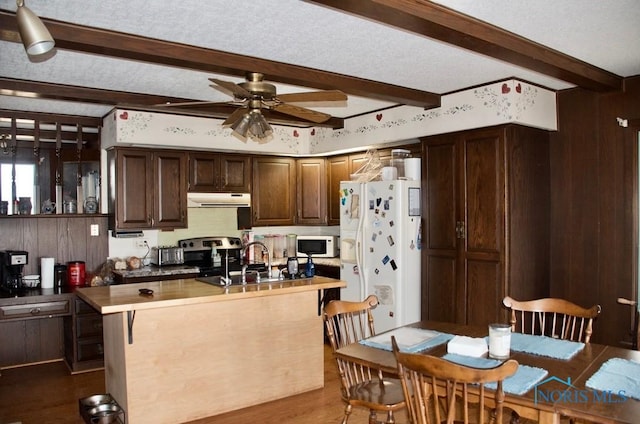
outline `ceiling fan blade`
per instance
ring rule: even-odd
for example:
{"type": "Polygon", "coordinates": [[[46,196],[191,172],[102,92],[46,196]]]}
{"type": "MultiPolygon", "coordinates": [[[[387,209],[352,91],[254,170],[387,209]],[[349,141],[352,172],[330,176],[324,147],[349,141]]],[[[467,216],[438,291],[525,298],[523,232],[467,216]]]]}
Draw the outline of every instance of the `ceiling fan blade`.
{"type": "Polygon", "coordinates": [[[286,114],[317,123],[321,123],[325,122],[331,118],[331,115],[315,111],[286,103],[282,103],[269,107],[273,110],[286,114]]]}
{"type": "Polygon", "coordinates": [[[237,108],[222,124],[223,126],[232,124],[242,117],[242,116],[248,112],[248,108],[237,108]]]}
{"type": "MultiPolygon", "coordinates": [[[[252,93],[235,83],[228,81],[221,80],[214,78],[209,78],[210,81],[224,88],[230,92],[236,97],[241,98],[252,98],[252,93]]],[[[212,85],[213,88],[219,88],[217,87],[212,85]]]]}
{"type": "Polygon", "coordinates": [[[304,103],[309,102],[340,101],[345,101],[348,99],[347,95],[339,90],[328,90],[324,91],[280,94],[276,97],[283,102],[291,103],[295,103],[299,102],[304,103]]]}
{"type": "Polygon", "coordinates": [[[153,105],[159,107],[170,107],[188,109],[194,108],[195,109],[199,109],[204,108],[208,106],[213,106],[229,104],[229,102],[220,102],[198,101],[194,101],[192,102],[168,103],[153,105]]]}

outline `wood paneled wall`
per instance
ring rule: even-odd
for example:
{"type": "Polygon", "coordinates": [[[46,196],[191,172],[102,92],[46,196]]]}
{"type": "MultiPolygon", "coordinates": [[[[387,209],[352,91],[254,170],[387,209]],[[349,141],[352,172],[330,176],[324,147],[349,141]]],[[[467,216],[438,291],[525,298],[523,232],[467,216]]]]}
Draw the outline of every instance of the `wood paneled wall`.
{"type": "Polygon", "coordinates": [[[550,150],[551,180],[550,283],[551,295],[568,299],[584,306],[602,305],[602,315],[596,322],[592,342],[616,345],[628,338],[631,318],[629,307],[615,303],[618,296],[636,298],[636,253],[633,236],[636,197],[633,180],[635,175],[638,135],[638,129],[619,127],[616,117],[631,119],[640,118],[640,77],[626,78],[624,92],[598,93],[577,89],[560,92],[558,96],[559,131],[551,134],[550,150]]]}
{"type": "Polygon", "coordinates": [[[41,215],[28,217],[10,217],[0,218],[0,250],[26,250],[29,255],[28,259],[29,263],[25,268],[25,274],[40,274],[40,257],[54,257],[56,262],[63,263],[70,261],[85,261],[87,272],[94,271],[104,263],[108,256],[108,238],[107,215],[53,216],[48,217],[41,215]],[[96,224],[99,228],[99,236],[90,236],[90,224],[96,224]]]}

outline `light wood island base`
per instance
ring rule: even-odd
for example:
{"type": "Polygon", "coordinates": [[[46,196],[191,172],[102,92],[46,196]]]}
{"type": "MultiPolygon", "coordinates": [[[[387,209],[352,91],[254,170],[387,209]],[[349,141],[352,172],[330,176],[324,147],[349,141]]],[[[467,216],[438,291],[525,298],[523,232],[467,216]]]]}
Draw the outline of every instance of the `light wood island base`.
{"type": "Polygon", "coordinates": [[[119,286],[79,289],[79,295],[103,312],[106,389],[125,410],[127,423],[177,423],[190,421],[320,388],[323,384],[323,319],[318,314],[318,290],[344,286],[345,282],[316,276],[305,284],[289,287],[273,285],[270,290],[266,284],[257,291],[238,293],[219,293],[220,289],[194,280],[180,280],[173,282],[131,284],[119,286]],[[115,303],[129,297],[135,293],[132,303],[122,303],[120,312],[104,313],[104,310],[115,310],[115,303]],[[153,299],[137,295],[140,287],[154,289],[153,299]],[[187,298],[182,306],[175,300],[178,287],[187,298]],[[210,295],[188,295],[194,290],[200,290],[218,290],[210,295]],[[106,289],[111,289],[111,305],[104,298],[106,289]],[[133,317],[130,333],[128,324],[133,317]],[[169,306],[162,306],[164,299],[169,306]]]}

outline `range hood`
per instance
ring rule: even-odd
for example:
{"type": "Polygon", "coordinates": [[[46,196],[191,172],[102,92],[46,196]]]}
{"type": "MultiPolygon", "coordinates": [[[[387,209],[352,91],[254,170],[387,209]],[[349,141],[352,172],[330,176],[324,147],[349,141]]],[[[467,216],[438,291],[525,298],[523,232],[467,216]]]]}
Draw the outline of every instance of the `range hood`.
{"type": "Polygon", "coordinates": [[[249,193],[203,193],[189,192],[187,195],[187,207],[250,207],[251,203],[251,198],[249,193]]]}

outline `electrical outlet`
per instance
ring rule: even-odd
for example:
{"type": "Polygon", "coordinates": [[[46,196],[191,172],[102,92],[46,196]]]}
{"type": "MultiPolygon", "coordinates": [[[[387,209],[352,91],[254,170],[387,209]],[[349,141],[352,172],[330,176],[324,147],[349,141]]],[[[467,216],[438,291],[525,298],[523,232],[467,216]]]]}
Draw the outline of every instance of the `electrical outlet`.
{"type": "Polygon", "coordinates": [[[99,236],[99,225],[97,224],[91,224],[90,227],[90,235],[93,236],[99,236]]]}
{"type": "Polygon", "coordinates": [[[144,248],[148,246],[148,244],[146,240],[135,240],[135,246],[138,248],[144,248]]]}

